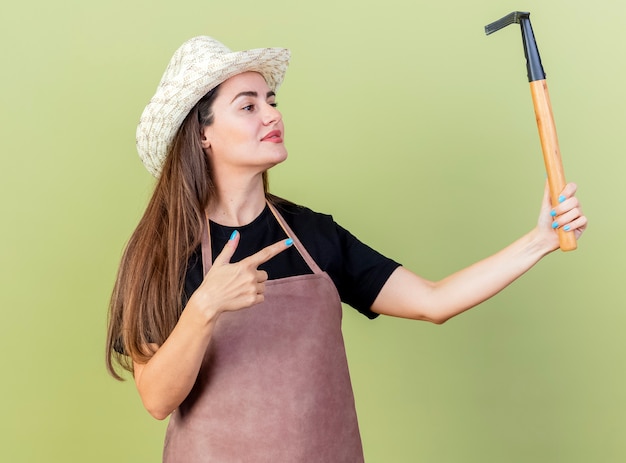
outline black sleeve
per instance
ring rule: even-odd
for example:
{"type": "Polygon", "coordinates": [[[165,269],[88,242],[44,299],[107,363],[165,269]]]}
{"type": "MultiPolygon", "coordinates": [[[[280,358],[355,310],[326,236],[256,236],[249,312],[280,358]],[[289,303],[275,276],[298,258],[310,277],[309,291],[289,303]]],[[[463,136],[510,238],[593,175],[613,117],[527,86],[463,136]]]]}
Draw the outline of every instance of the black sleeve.
{"type": "Polygon", "coordinates": [[[340,271],[335,274],[330,275],[338,289],[342,301],[348,304],[370,318],[374,318],[379,315],[371,311],[371,306],[392,273],[400,264],[384,256],[360,241],[348,231],[335,224],[339,240],[342,258],[340,271]]]}
{"type": "Polygon", "coordinates": [[[386,257],[362,242],[348,231],[336,223],[332,216],[315,212],[303,207],[291,205],[279,208],[281,213],[321,269],[329,274],[339,293],[341,300],[369,318],[374,319],[379,315],[371,311],[371,306],[389,277],[400,264],[386,257]]]}

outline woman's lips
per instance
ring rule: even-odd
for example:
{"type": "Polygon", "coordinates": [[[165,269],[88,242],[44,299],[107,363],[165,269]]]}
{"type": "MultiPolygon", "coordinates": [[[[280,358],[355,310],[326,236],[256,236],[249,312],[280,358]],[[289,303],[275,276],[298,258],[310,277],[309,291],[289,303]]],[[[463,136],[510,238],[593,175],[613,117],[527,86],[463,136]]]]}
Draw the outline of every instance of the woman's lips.
{"type": "Polygon", "coordinates": [[[282,143],[283,141],[281,131],[277,130],[273,130],[261,139],[261,141],[267,142],[278,143],[282,143]]]}

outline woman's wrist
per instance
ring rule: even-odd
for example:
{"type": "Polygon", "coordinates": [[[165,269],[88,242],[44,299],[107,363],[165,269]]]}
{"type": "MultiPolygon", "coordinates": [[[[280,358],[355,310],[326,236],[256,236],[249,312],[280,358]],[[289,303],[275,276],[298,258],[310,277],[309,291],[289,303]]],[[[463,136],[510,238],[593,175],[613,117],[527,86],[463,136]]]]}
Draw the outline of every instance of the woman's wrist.
{"type": "MultiPolygon", "coordinates": [[[[549,254],[558,248],[558,240],[556,240],[556,236],[550,236],[543,231],[537,226],[529,232],[527,236],[528,240],[528,249],[532,252],[538,254],[539,258],[541,258],[549,254]]],[[[555,235],[552,231],[551,235],[555,235]]]]}
{"type": "Polygon", "coordinates": [[[181,318],[187,314],[189,318],[192,318],[194,323],[208,328],[213,326],[219,315],[219,312],[212,302],[211,300],[199,300],[208,296],[204,295],[194,294],[189,300],[181,316],[181,318]]]}

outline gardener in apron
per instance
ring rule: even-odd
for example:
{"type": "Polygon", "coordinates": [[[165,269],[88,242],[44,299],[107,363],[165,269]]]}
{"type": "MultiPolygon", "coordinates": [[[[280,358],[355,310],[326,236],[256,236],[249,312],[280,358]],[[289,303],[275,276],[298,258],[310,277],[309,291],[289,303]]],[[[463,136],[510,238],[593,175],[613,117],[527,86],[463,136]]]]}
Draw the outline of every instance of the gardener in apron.
{"type": "Polygon", "coordinates": [[[117,364],[132,372],[144,406],[156,419],[170,417],[162,459],[167,462],[361,462],[363,454],[341,330],[342,301],[370,318],[385,315],[441,323],[493,296],[559,246],[555,227],[580,236],[588,223],[575,196],[576,184],[566,185],[559,205],[552,209],[546,193],[536,227],[500,252],[438,282],[428,281],[368,247],[329,217],[269,194],[266,171],[287,159],[284,124],[276,105],[276,92],[284,77],[290,51],[274,48],[232,52],[215,39],[202,36],[186,41],[174,54],[137,128],[137,147],[144,165],[158,180],[145,213],[125,249],[112,296],[108,332],[108,370],[118,379],[117,364]]]}

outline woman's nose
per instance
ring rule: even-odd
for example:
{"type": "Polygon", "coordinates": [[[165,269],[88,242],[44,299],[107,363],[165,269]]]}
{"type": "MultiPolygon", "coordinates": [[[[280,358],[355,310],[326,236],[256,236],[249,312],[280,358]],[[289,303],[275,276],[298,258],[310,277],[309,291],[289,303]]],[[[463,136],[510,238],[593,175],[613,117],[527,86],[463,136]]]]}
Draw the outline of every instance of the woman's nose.
{"type": "Polygon", "coordinates": [[[266,104],[265,107],[266,108],[264,112],[263,119],[264,124],[267,125],[278,122],[282,117],[282,115],[278,109],[270,104],[266,104]]]}

